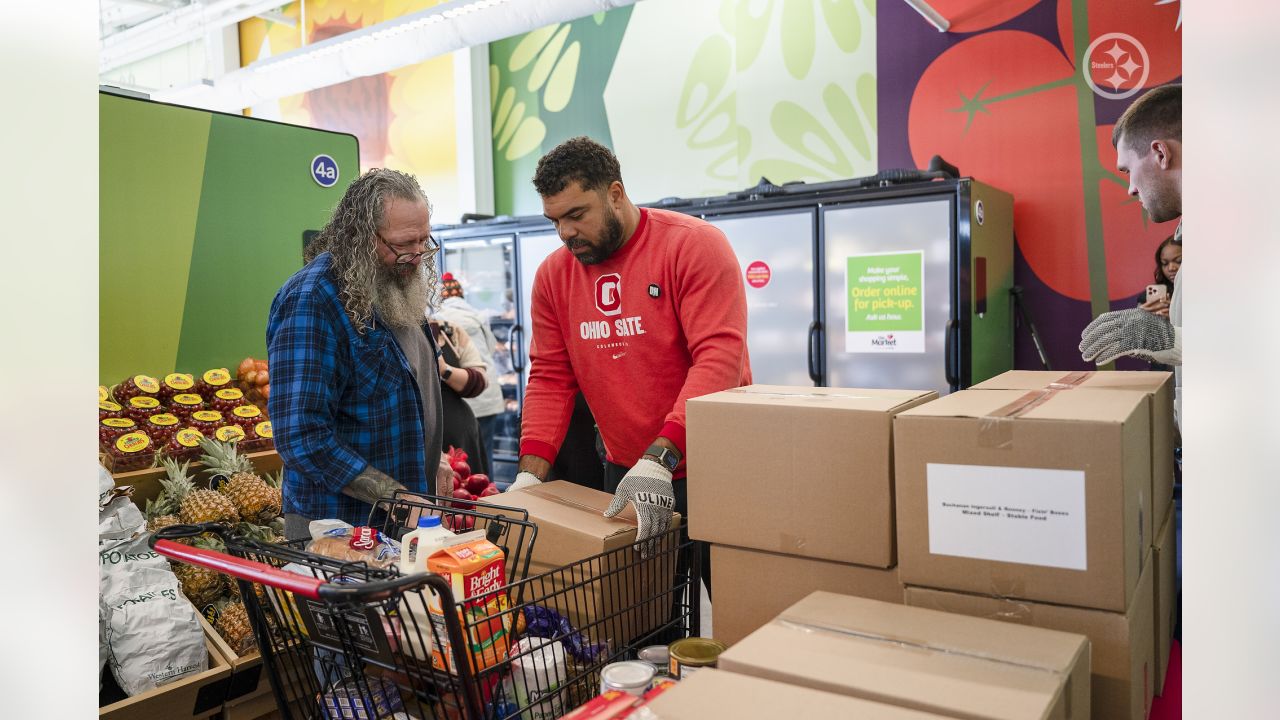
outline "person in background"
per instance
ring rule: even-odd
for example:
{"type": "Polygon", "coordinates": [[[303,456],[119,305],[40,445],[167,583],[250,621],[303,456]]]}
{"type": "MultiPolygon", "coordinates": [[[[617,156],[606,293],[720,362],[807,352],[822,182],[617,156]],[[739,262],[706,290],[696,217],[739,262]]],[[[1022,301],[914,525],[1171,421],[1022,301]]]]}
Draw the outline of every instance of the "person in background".
{"type": "MultiPolygon", "coordinates": [[[[1138,301],[1139,307],[1145,311],[1159,315],[1165,318],[1169,318],[1169,299],[1172,298],[1176,276],[1180,268],[1181,260],[1181,243],[1179,238],[1171,235],[1158,246],[1155,253],[1154,285],[1160,285],[1166,289],[1165,299],[1146,300],[1145,288],[1138,301]]],[[[1152,371],[1172,372],[1174,367],[1153,361],[1149,364],[1152,371]]]]}
{"type": "MultiPolygon", "coordinates": [[[[706,222],[680,213],[636,206],[627,195],[616,156],[607,148],[584,136],[563,142],[539,160],[533,180],[545,212],[563,243],[538,268],[532,288],[530,372],[523,413],[519,471],[512,490],[544,481],[560,449],[580,389],[594,416],[606,448],[605,490],[615,496],[604,515],[613,517],[630,503],[638,515],[638,542],[667,530],[674,509],[687,514],[687,480],[685,476],[686,399],[752,383],[746,339],[747,315],[744,283],[736,257],[723,232],[706,222]]],[[[703,578],[709,577],[709,562],[703,563],[703,578]]]]}
{"type": "Polygon", "coordinates": [[[1154,284],[1166,287],[1166,299],[1147,301],[1145,291],[1139,296],[1138,303],[1141,308],[1149,312],[1168,318],[1169,301],[1172,297],[1175,284],[1175,279],[1181,264],[1181,241],[1179,237],[1170,234],[1156,249],[1155,256],[1154,284]]]}
{"type": "Polygon", "coordinates": [[[266,335],[273,387],[267,406],[274,425],[276,447],[284,463],[283,506],[287,539],[307,538],[309,520],[335,518],[358,526],[367,523],[372,503],[396,491],[431,492],[436,481],[442,438],[442,409],[436,344],[426,330],[426,311],[434,302],[436,284],[434,261],[437,246],[430,232],[430,203],[412,175],[386,169],[372,169],[352,181],[322,231],[307,245],[304,267],[286,281],[271,303],[266,335]]]}
{"type": "MultiPolygon", "coordinates": [[[[1182,214],[1181,165],[1181,85],[1167,85],[1151,89],[1128,107],[1114,126],[1112,140],[1117,152],[1117,169],[1129,177],[1129,194],[1138,198],[1152,222],[1159,223],[1180,219],[1182,214]]],[[[1175,420],[1180,429],[1182,387],[1181,298],[1184,272],[1176,273],[1167,317],[1138,308],[1102,313],[1083,330],[1079,348],[1085,361],[1105,365],[1124,355],[1174,366],[1175,420]]],[[[1173,235],[1180,249],[1182,242],[1182,225],[1180,221],[1173,235]]]]}
{"type": "Polygon", "coordinates": [[[444,448],[454,447],[464,450],[468,456],[467,462],[473,473],[490,475],[488,455],[482,440],[476,417],[466,400],[480,395],[487,388],[486,365],[465,331],[437,318],[430,321],[430,328],[441,353],[438,360],[444,422],[442,444],[444,448]]]}
{"type": "Polygon", "coordinates": [[[505,411],[505,403],[495,362],[495,355],[498,345],[487,318],[466,301],[463,287],[460,281],[449,272],[441,276],[443,301],[434,316],[455,328],[463,330],[485,367],[484,371],[486,386],[477,396],[464,398],[471,409],[478,424],[487,475],[493,468],[493,459],[495,432],[499,415],[505,411]]]}

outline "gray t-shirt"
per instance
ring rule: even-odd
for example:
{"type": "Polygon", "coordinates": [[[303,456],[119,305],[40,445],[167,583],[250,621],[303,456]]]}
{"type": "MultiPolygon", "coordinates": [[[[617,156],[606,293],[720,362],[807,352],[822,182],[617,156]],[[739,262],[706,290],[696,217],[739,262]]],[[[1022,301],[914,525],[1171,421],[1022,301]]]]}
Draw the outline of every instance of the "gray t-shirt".
{"type": "Polygon", "coordinates": [[[406,357],[414,374],[421,396],[424,418],[426,464],[428,487],[428,492],[435,494],[435,470],[439,466],[443,443],[443,416],[438,365],[433,346],[422,328],[392,328],[392,332],[398,345],[406,357]]]}

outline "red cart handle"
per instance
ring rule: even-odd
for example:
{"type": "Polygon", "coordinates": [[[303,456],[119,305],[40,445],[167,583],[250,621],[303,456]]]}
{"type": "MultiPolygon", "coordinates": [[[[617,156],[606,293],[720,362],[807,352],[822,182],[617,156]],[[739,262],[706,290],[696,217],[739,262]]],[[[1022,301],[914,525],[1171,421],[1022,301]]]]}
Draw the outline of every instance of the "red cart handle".
{"type": "Polygon", "coordinates": [[[224,553],[190,546],[166,539],[157,539],[153,545],[154,550],[167,557],[193,565],[204,567],[248,581],[288,591],[310,599],[320,599],[319,588],[326,582],[319,578],[309,577],[278,569],[265,563],[240,558],[224,553]]]}

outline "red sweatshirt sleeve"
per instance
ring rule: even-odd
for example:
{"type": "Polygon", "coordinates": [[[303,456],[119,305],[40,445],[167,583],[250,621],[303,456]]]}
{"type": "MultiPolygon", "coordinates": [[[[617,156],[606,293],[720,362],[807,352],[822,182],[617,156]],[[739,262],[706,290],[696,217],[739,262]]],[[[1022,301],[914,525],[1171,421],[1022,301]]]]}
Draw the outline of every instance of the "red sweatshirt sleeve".
{"type": "Polygon", "coordinates": [[[552,259],[548,259],[537,270],[531,295],[532,332],[530,346],[530,371],[522,413],[520,455],[534,455],[553,463],[566,434],[578,388],[565,340],[565,334],[551,298],[550,280],[552,259]]]}
{"type": "Polygon", "coordinates": [[[666,417],[660,435],[670,440],[685,454],[686,403],[688,399],[751,383],[746,339],[747,313],[745,292],[737,258],[723,233],[713,226],[705,226],[688,242],[682,244],[676,267],[676,308],[679,321],[687,340],[692,363],[675,404],[666,417]]]}

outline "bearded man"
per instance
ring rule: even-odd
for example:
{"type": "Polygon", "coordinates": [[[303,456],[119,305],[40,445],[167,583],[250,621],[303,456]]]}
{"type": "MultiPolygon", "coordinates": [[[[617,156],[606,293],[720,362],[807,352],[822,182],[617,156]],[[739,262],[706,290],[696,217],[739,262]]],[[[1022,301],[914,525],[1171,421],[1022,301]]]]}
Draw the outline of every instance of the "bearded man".
{"type": "Polygon", "coordinates": [[[442,444],[442,414],[437,345],[426,327],[426,310],[435,304],[436,273],[433,259],[438,247],[430,233],[430,204],[413,176],[392,170],[372,169],[351,183],[326,226],[307,248],[305,266],[283,284],[272,304],[266,330],[273,389],[268,403],[277,449],[284,463],[283,498],[287,539],[305,538],[310,520],[336,518],[358,526],[366,523],[372,504],[397,490],[433,492],[442,444]]]}

